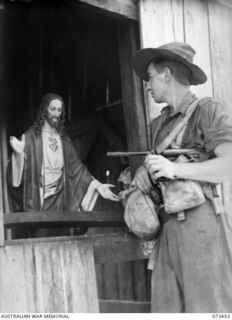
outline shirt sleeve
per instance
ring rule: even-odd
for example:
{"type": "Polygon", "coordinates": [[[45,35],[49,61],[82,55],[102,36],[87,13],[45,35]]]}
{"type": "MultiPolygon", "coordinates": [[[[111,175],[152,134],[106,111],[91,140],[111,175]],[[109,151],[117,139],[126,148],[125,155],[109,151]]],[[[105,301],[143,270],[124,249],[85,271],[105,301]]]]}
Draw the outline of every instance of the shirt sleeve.
{"type": "Polygon", "coordinates": [[[232,142],[232,121],[228,114],[223,110],[222,105],[218,102],[210,98],[205,98],[200,104],[202,108],[202,112],[200,120],[200,127],[202,131],[204,136],[205,146],[207,152],[213,152],[216,147],[221,144],[225,142],[232,142]]]}

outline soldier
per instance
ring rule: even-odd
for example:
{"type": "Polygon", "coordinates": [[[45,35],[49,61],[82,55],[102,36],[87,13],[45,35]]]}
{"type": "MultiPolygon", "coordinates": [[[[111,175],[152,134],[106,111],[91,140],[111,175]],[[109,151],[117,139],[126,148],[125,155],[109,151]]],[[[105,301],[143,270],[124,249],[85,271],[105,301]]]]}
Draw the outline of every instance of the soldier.
{"type": "MultiPolygon", "coordinates": [[[[152,280],[152,312],[232,312],[232,246],[232,221],[231,212],[226,212],[216,215],[211,201],[207,198],[203,204],[185,211],[185,220],[177,220],[178,213],[168,215],[163,212],[161,218],[163,222],[162,230],[158,238],[154,253],[154,260],[152,280]]],[[[202,162],[192,163],[186,163],[172,162],[160,155],[148,155],[145,160],[144,165],[138,169],[134,179],[134,184],[144,192],[148,194],[152,187],[151,181],[157,184],[157,179],[164,177],[173,180],[179,179],[206,182],[214,184],[223,182],[232,178],[232,126],[220,103],[211,98],[207,97],[200,100],[190,118],[182,138],[180,148],[199,148],[209,153],[213,153],[215,157],[202,162]]],[[[195,52],[191,45],[175,42],[166,44],[157,48],[150,48],[139,50],[132,59],[132,65],[138,75],[147,82],[147,89],[151,94],[155,102],[160,103],[166,102],[167,104],[152,124],[154,149],[163,142],[167,136],[186,114],[191,106],[197,98],[190,90],[190,85],[198,85],[207,81],[206,75],[198,66],[193,63],[195,52]]]]}

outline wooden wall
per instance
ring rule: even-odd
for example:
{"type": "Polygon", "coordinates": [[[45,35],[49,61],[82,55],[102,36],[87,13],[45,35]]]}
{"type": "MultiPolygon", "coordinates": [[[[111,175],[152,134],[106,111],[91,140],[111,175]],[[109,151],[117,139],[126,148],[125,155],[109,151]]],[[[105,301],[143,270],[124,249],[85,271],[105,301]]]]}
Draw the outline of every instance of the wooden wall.
{"type": "MultiPolygon", "coordinates": [[[[183,41],[189,43],[196,50],[195,63],[201,67],[207,74],[208,80],[205,84],[198,86],[193,86],[192,89],[199,97],[208,96],[213,96],[221,102],[226,112],[232,117],[232,106],[231,108],[232,94],[231,86],[232,78],[232,5],[220,5],[221,1],[203,0],[139,0],[140,29],[141,37],[141,47],[156,47],[169,42],[178,41],[183,41]]],[[[154,103],[149,93],[145,93],[147,104],[150,111],[151,120],[159,114],[161,107],[154,103]]],[[[224,195],[224,201],[226,206],[231,210],[232,198],[232,183],[223,183],[224,195]]]]}
{"type": "Polygon", "coordinates": [[[8,313],[17,312],[21,313],[34,312],[46,313],[59,312],[99,312],[93,253],[92,245],[86,240],[80,240],[78,241],[63,241],[57,242],[31,243],[8,245],[0,248],[0,281],[1,285],[0,296],[0,313],[8,313]]]}
{"type": "MultiPolygon", "coordinates": [[[[196,52],[195,61],[206,73],[208,77],[207,83],[192,88],[195,93],[200,97],[209,95],[217,98],[222,102],[225,109],[232,116],[231,102],[232,98],[231,82],[232,66],[231,52],[232,54],[232,9],[209,0],[140,0],[139,5],[141,40],[141,47],[156,47],[169,42],[176,41],[184,41],[192,45],[196,52]]],[[[150,107],[152,102],[150,97],[148,97],[150,107]]]]}

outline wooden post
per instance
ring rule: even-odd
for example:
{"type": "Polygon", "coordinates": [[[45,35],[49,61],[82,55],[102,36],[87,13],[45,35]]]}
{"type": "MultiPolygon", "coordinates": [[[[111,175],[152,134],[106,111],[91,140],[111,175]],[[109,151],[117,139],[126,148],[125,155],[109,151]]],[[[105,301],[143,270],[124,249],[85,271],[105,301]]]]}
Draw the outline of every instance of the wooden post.
{"type": "Polygon", "coordinates": [[[4,145],[3,141],[4,123],[4,116],[3,112],[1,112],[0,117],[1,121],[0,119],[0,246],[3,246],[4,244],[4,216],[5,206],[4,204],[6,199],[5,198],[6,186],[5,184],[6,182],[4,178],[4,167],[5,169],[4,162],[4,145]]]}
{"type": "Polygon", "coordinates": [[[4,245],[4,228],[3,211],[3,192],[2,187],[3,183],[2,178],[2,161],[1,152],[0,155],[0,247],[4,245]]]}
{"type": "MultiPolygon", "coordinates": [[[[9,203],[8,199],[7,180],[6,176],[7,166],[8,156],[7,139],[6,118],[6,116],[2,114],[1,117],[1,121],[0,128],[1,126],[0,139],[0,147],[1,145],[0,154],[0,164],[1,162],[0,169],[1,173],[0,177],[1,189],[0,196],[1,200],[1,206],[2,214],[1,212],[2,217],[3,229],[4,231],[4,214],[9,213],[9,203]]],[[[10,240],[12,237],[12,231],[11,229],[7,229],[5,234],[6,238],[6,239],[10,240]]],[[[1,233],[4,238],[4,232],[1,232],[1,233]]]]}
{"type": "MultiPolygon", "coordinates": [[[[142,84],[139,78],[135,74],[131,66],[131,59],[133,55],[139,47],[137,24],[133,22],[127,21],[125,22],[120,22],[118,29],[119,57],[120,61],[123,103],[125,123],[127,134],[127,138],[128,150],[132,151],[139,150],[147,150],[148,146],[146,124],[146,116],[144,106],[142,90],[142,84]]],[[[141,163],[142,159],[140,159],[135,157],[129,160],[132,168],[132,173],[141,163]]]]}

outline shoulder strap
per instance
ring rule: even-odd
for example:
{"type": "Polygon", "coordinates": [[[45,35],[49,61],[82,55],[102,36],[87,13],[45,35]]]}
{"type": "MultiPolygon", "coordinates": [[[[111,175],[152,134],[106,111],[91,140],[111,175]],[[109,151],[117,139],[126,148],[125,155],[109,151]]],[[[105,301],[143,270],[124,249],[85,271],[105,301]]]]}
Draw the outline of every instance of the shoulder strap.
{"type": "Polygon", "coordinates": [[[195,99],[188,109],[185,116],[184,117],[174,128],[166,138],[157,146],[155,151],[159,154],[163,152],[164,150],[168,148],[177,137],[178,136],[178,141],[181,141],[186,127],[191,116],[195,110],[199,102],[199,99],[195,99]],[[180,138],[178,135],[180,134],[180,138]]]}

